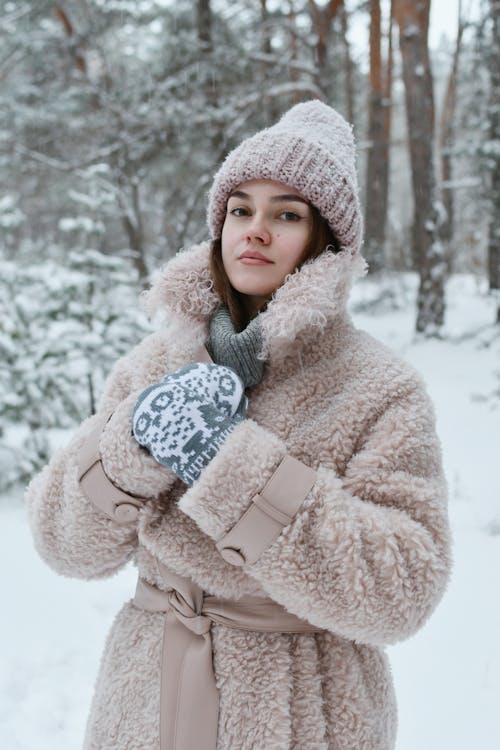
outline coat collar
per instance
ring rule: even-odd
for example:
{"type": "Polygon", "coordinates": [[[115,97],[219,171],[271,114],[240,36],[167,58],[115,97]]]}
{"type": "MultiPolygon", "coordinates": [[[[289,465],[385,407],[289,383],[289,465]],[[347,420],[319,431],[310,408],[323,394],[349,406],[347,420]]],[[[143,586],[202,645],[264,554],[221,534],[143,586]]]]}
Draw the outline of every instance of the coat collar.
{"type": "MultiPolygon", "coordinates": [[[[325,253],[288,276],[260,316],[263,336],[263,347],[262,356],[271,360],[281,359],[306,341],[312,332],[316,336],[338,317],[347,317],[347,301],[353,281],[366,273],[366,263],[360,254],[352,255],[345,250],[337,254],[325,253]]],[[[219,299],[214,290],[209,270],[209,253],[210,243],[204,242],[178,254],[166,264],[146,294],[146,306],[149,314],[162,313],[166,319],[178,318],[206,331],[210,318],[220,303],[219,299]]]]}

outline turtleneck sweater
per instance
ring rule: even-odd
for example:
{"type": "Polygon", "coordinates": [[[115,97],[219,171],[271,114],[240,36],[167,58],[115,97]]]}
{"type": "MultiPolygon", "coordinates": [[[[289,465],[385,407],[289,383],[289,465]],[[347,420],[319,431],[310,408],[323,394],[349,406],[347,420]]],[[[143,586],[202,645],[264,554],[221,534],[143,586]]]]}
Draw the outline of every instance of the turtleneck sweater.
{"type": "Polygon", "coordinates": [[[222,305],[215,313],[210,322],[210,337],[207,347],[214,362],[234,369],[244,383],[245,388],[259,383],[262,378],[265,362],[256,357],[262,348],[262,336],[259,316],[254,317],[242,332],[236,332],[229,310],[222,305]]]}

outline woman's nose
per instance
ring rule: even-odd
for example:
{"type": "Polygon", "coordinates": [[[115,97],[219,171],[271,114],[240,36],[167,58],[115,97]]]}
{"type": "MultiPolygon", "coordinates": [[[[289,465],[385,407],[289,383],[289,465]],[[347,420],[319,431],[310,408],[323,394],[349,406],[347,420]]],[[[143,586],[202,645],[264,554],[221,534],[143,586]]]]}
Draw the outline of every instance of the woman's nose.
{"type": "Polygon", "coordinates": [[[263,218],[255,213],[248,228],[248,239],[257,241],[262,244],[269,244],[271,237],[270,233],[263,218]]]}

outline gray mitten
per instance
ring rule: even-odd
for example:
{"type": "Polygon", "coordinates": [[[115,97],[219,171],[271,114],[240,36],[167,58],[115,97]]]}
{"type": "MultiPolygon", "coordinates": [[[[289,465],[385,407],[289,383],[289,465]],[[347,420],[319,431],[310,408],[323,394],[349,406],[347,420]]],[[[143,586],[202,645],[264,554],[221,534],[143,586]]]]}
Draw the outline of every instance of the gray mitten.
{"type": "Polygon", "coordinates": [[[168,467],[187,484],[192,484],[199,476],[203,468],[210,462],[235,426],[245,418],[247,403],[242,382],[231,368],[213,364],[196,363],[182,368],[164,377],[160,383],[150,386],[141,393],[134,408],[133,417],[133,433],[138,443],[147,449],[156,461],[168,467]]]}

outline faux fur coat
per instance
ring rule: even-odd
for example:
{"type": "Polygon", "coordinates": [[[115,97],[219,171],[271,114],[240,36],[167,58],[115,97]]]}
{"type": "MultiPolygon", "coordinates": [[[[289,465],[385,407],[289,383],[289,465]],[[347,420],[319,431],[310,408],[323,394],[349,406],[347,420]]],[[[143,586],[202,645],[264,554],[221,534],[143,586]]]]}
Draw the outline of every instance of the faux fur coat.
{"type": "MultiPolygon", "coordinates": [[[[190,489],[137,445],[130,432],[131,410],[139,391],[190,361],[207,337],[208,323],[219,302],[211,286],[207,243],[174,257],[148,295],[151,309],[164,309],[168,323],[117,363],[108,380],[97,414],[82,424],[67,447],[59,451],[28,488],[29,518],[36,546],[44,560],[60,574],[84,578],[108,577],[133,558],[142,578],[161,588],[158,561],[196,582],[206,593],[234,600],[244,594],[266,596],[326,632],[289,635],[249,632],[212,624],[214,670],[220,696],[217,750],[388,750],[395,745],[397,714],[390,667],[383,647],[413,635],[429,617],[442,597],[450,572],[450,545],[445,486],[432,406],[419,375],[384,346],[353,326],[345,307],[352,280],[363,272],[363,261],[346,253],[324,254],[289,276],[261,316],[266,366],[262,382],[249,390],[248,418],[238,426],[190,489]],[[236,566],[221,557],[215,542],[234,526],[287,453],[317,471],[316,481],[292,521],[254,563],[236,566]],[[148,498],[129,521],[118,523],[89,503],[78,483],[78,456],[100,413],[115,412],[103,431],[98,445],[106,474],[121,490],[148,498]]],[[[142,611],[129,602],[118,612],[105,646],[87,728],[85,750],[159,750],[159,678],[163,615],[142,611]]]]}

